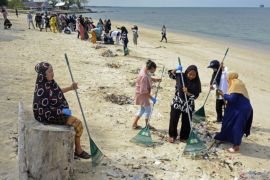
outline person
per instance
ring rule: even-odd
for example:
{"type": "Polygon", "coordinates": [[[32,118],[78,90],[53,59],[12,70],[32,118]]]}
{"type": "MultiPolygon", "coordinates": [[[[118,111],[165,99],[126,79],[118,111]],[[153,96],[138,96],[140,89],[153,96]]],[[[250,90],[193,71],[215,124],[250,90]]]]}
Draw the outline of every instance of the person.
{"type": "Polygon", "coordinates": [[[104,44],[114,44],[113,38],[108,34],[109,35],[105,34],[104,35],[104,44]]]}
{"type": "Polygon", "coordinates": [[[66,25],[66,27],[64,27],[63,31],[62,29],[62,33],[68,34],[72,34],[70,33],[72,32],[70,28],[66,25]]]}
{"type": "Polygon", "coordinates": [[[15,9],[15,13],[18,19],[18,11],[16,7],[15,9]]]}
{"type": "MultiPolygon", "coordinates": [[[[220,90],[224,93],[226,94],[228,90],[227,72],[227,68],[221,63],[217,60],[213,60],[209,63],[211,64],[207,67],[213,69],[212,80],[211,78],[210,85],[210,89],[213,90],[214,90],[216,86],[217,91],[220,90]],[[221,69],[217,75],[217,72],[218,70],[221,65],[221,69]],[[213,82],[215,77],[217,77],[216,78],[215,82],[213,82]]],[[[222,96],[221,96],[217,94],[216,99],[216,109],[217,117],[216,122],[222,122],[224,109],[225,109],[225,103],[222,96]]]]}
{"type": "Polygon", "coordinates": [[[28,26],[30,30],[30,24],[32,24],[33,29],[35,29],[33,21],[33,17],[31,13],[30,11],[27,15],[28,26]]]}
{"type": "Polygon", "coordinates": [[[138,46],[137,45],[137,40],[139,36],[138,35],[138,26],[136,25],[135,24],[133,28],[131,28],[133,33],[133,41],[134,45],[138,46]]]}
{"type": "Polygon", "coordinates": [[[8,15],[8,12],[7,11],[3,6],[1,11],[4,19],[5,20],[6,20],[8,15]]]}
{"type": "Polygon", "coordinates": [[[228,77],[228,81],[229,85],[228,94],[224,94],[222,91],[218,91],[219,95],[221,95],[225,99],[227,103],[221,128],[221,132],[216,135],[214,139],[221,141],[229,142],[233,144],[233,146],[227,150],[231,153],[234,153],[240,151],[240,147],[243,135],[249,136],[253,118],[253,109],[251,105],[249,97],[248,92],[245,85],[242,81],[238,79],[238,73],[229,73],[228,77]]]}
{"type": "Polygon", "coordinates": [[[116,30],[110,32],[110,35],[113,39],[115,37],[116,44],[119,45],[120,43],[120,38],[121,32],[116,30]]]}
{"type": "Polygon", "coordinates": [[[111,21],[109,18],[106,22],[105,27],[105,33],[108,34],[111,30],[111,21]]]}
{"type": "Polygon", "coordinates": [[[56,21],[56,15],[52,15],[50,18],[50,27],[52,32],[55,33],[57,32],[57,21],[56,23],[57,19],[56,21]]]}
{"type": "Polygon", "coordinates": [[[162,33],[162,38],[160,42],[162,42],[164,38],[166,41],[167,44],[167,41],[166,31],[166,27],[167,26],[163,25],[162,29],[161,32],[162,30],[161,35],[162,33]]]}
{"type": "Polygon", "coordinates": [[[7,17],[4,21],[4,29],[10,29],[12,25],[12,24],[8,18],[7,17]]]}
{"type": "Polygon", "coordinates": [[[46,33],[48,28],[50,29],[50,19],[47,14],[46,16],[45,14],[45,19],[44,17],[45,23],[45,27],[46,33]]]}
{"type": "Polygon", "coordinates": [[[76,26],[75,30],[77,31],[77,37],[79,40],[80,36],[80,32],[79,29],[80,23],[80,19],[78,17],[76,20],[76,26]]]}
{"type": "Polygon", "coordinates": [[[170,78],[176,80],[175,92],[175,96],[173,99],[171,106],[170,118],[169,127],[169,135],[168,142],[173,143],[174,143],[177,138],[178,134],[177,132],[177,128],[180,116],[181,114],[181,121],[182,123],[180,133],[180,141],[182,142],[186,142],[189,137],[191,126],[189,120],[189,114],[191,116],[195,109],[195,101],[199,96],[201,92],[201,84],[199,75],[197,67],[194,65],[192,65],[188,67],[184,73],[182,73],[185,84],[185,88],[183,85],[181,77],[182,67],[178,65],[177,69],[173,70],[169,70],[168,73],[170,78]],[[187,107],[187,103],[185,97],[185,93],[187,95],[188,105],[187,107]]]}
{"type": "Polygon", "coordinates": [[[74,127],[75,131],[75,156],[85,159],[89,159],[90,155],[87,152],[83,151],[80,143],[80,139],[83,131],[83,126],[80,120],[73,116],[68,104],[65,98],[64,93],[71,91],[78,88],[78,84],[73,82],[71,86],[64,88],[60,88],[54,79],[54,74],[53,70],[52,65],[47,62],[40,62],[35,66],[35,70],[37,73],[37,77],[35,87],[33,105],[33,111],[35,119],[40,122],[46,125],[46,124],[69,125],[74,127]]]}
{"type": "MultiPolygon", "coordinates": [[[[140,107],[139,111],[138,112],[133,121],[132,129],[137,129],[141,128],[138,124],[139,119],[144,115],[145,115],[145,122],[147,125],[152,109],[150,103],[150,99],[154,105],[157,101],[157,99],[151,96],[151,92],[152,82],[159,82],[162,80],[159,78],[150,77],[152,76],[149,74],[153,74],[156,70],[157,67],[154,61],[148,60],[146,63],[146,67],[142,68],[136,81],[135,92],[135,105],[139,105],[140,107]]],[[[149,125],[150,130],[151,129],[155,129],[155,128],[149,125]]]]}
{"type": "Polygon", "coordinates": [[[93,28],[90,32],[91,36],[91,42],[94,44],[96,44],[97,39],[95,30],[93,28]]]}
{"type": "Polygon", "coordinates": [[[128,36],[128,32],[125,26],[120,27],[122,28],[118,28],[116,29],[121,29],[121,38],[120,38],[123,42],[124,57],[125,56],[129,54],[128,47],[128,41],[129,43],[128,36]]]}

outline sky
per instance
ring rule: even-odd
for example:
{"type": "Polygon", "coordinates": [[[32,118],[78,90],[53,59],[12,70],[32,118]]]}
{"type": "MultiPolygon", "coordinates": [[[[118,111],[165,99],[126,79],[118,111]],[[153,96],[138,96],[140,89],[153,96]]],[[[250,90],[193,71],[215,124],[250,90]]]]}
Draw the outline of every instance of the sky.
{"type": "Polygon", "coordinates": [[[263,4],[267,7],[270,7],[270,0],[89,0],[89,5],[92,6],[114,6],[135,7],[257,7],[261,4],[263,4]]]}

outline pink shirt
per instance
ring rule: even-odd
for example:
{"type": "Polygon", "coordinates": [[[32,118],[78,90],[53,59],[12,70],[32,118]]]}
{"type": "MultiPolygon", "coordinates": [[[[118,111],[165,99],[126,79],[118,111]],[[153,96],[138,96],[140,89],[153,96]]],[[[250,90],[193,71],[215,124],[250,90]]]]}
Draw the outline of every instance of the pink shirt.
{"type": "Polygon", "coordinates": [[[150,75],[147,74],[146,69],[147,68],[143,68],[140,72],[138,77],[136,81],[135,90],[135,104],[137,105],[146,106],[150,106],[150,103],[148,94],[152,93],[151,92],[152,81],[150,75]]]}

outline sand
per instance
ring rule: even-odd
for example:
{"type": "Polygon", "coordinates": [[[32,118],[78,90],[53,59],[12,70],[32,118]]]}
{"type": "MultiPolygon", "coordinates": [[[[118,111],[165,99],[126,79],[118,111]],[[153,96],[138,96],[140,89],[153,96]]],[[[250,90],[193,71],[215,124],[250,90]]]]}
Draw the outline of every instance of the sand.
{"type": "MultiPolygon", "coordinates": [[[[49,61],[53,66],[56,80],[61,87],[68,86],[71,82],[67,67],[64,60],[64,53],[68,53],[75,80],[79,82],[79,91],[81,99],[93,139],[103,152],[107,156],[99,167],[93,168],[89,160],[76,160],[75,179],[185,179],[229,179],[238,178],[241,173],[251,170],[263,172],[270,169],[270,124],[268,120],[270,113],[268,104],[270,92],[270,76],[268,72],[270,55],[260,51],[255,47],[247,48],[237,45],[189,35],[172,33],[168,32],[168,43],[160,43],[160,32],[149,28],[139,27],[140,31],[137,48],[132,44],[132,32],[129,33],[129,47],[131,52],[129,56],[123,56],[122,46],[105,46],[97,50],[89,41],[82,41],[76,38],[76,33],[69,35],[33,30],[28,30],[25,14],[17,19],[14,14],[9,14],[13,25],[11,30],[4,30],[2,15],[0,21],[1,25],[0,32],[0,120],[0,144],[1,148],[0,155],[0,179],[18,179],[16,144],[17,130],[18,101],[23,100],[27,112],[31,112],[33,93],[36,76],[34,69],[35,64],[41,61],[49,61]],[[120,105],[106,101],[105,97],[112,94],[121,95],[133,98],[134,92],[134,82],[139,68],[143,67],[147,59],[152,59],[157,63],[158,67],[156,75],[160,74],[161,69],[164,64],[167,70],[177,67],[177,57],[181,56],[184,67],[195,63],[198,67],[202,83],[203,91],[196,103],[197,108],[201,106],[208,91],[208,86],[212,71],[206,68],[211,59],[221,59],[227,46],[231,48],[225,63],[229,70],[238,72],[241,79],[245,82],[250,94],[250,98],[254,109],[254,118],[251,136],[243,139],[240,154],[227,154],[226,149],[230,145],[221,145],[218,149],[218,156],[208,160],[195,160],[181,156],[185,145],[181,143],[171,144],[167,143],[166,139],[169,122],[170,104],[174,94],[174,82],[165,75],[153,116],[152,125],[158,129],[158,133],[153,133],[153,140],[160,142],[155,147],[149,148],[141,147],[128,142],[139,132],[131,129],[132,119],[138,108],[132,104],[120,105]],[[113,57],[104,57],[100,55],[108,49],[119,56],[113,57]]],[[[82,119],[74,92],[68,92],[66,96],[74,115],[82,119]]],[[[215,121],[215,96],[213,92],[206,106],[206,111],[209,121],[215,121]]],[[[89,150],[88,139],[85,131],[82,139],[85,150],[89,150]]],[[[113,26],[124,24],[130,29],[133,24],[116,22],[112,20],[113,26]]],[[[220,124],[212,124],[217,132],[220,128],[220,124]]],[[[144,121],[140,120],[140,125],[144,125],[144,121]]]]}

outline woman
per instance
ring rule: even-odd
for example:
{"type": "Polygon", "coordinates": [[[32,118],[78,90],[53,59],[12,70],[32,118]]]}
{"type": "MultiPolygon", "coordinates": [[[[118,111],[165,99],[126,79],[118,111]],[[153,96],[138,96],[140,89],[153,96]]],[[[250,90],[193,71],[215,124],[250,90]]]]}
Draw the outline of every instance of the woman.
{"type": "Polygon", "coordinates": [[[77,83],[73,83],[70,87],[60,89],[58,85],[54,80],[54,74],[52,66],[46,62],[40,62],[35,67],[35,71],[38,73],[35,88],[33,106],[33,111],[35,119],[40,122],[46,124],[70,125],[74,127],[76,133],[75,138],[75,156],[85,159],[89,159],[90,155],[86,152],[82,150],[80,143],[80,138],[83,131],[83,127],[81,121],[76,118],[72,116],[67,102],[63,93],[77,89],[77,83]]]}
{"type": "Polygon", "coordinates": [[[238,79],[238,73],[229,73],[228,77],[228,81],[229,85],[228,94],[225,94],[221,91],[217,92],[227,101],[227,103],[222,124],[221,132],[216,135],[215,138],[217,140],[229,142],[233,144],[233,146],[227,150],[231,153],[237,152],[240,150],[240,146],[243,135],[246,134],[246,136],[250,135],[250,130],[252,122],[253,116],[253,110],[250,102],[248,93],[244,83],[238,79]]]}
{"type": "MultiPolygon", "coordinates": [[[[133,129],[137,129],[142,128],[137,124],[142,115],[145,115],[145,120],[146,124],[147,124],[151,114],[152,108],[151,110],[150,101],[151,99],[154,104],[157,102],[156,98],[152,97],[151,94],[152,82],[158,82],[162,80],[159,78],[151,78],[151,74],[153,74],[156,70],[156,65],[154,61],[148,60],[146,63],[146,67],[143,68],[140,72],[138,77],[136,81],[135,98],[135,104],[140,106],[140,108],[135,118],[134,117],[133,126],[132,124],[133,129]]],[[[153,127],[149,125],[150,129],[154,129],[153,127]]]]}
{"type": "Polygon", "coordinates": [[[131,28],[133,33],[133,41],[134,45],[138,46],[137,45],[137,40],[139,36],[138,35],[138,26],[136,25],[135,24],[133,28],[131,28]]]}
{"type": "Polygon", "coordinates": [[[166,28],[164,24],[161,31],[163,32],[161,32],[162,36],[162,38],[160,42],[162,42],[164,38],[165,39],[167,44],[166,30],[166,28]]]}
{"type": "Polygon", "coordinates": [[[129,54],[128,45],[129,40],[128,39],[128,32],[125,26],[123,26],[119,29],[121,29],[121,40],[123,41],[123,45],[124,55],[125,56],[129,54]]]}
{"type": "Polygon", "coordinates": [[[194,101],[198,98],[200,93],[201,93],[201,84],[197,68],[195,65],[190,65],[186,70],[184,74],[183,72],[184,83],[185,81],[185,87],[183,87],[181,76],[182,67],[180,66],[175,70],[170,70],[169,73],[170,78],[176,80],[176,89],[175,96],[173,99],[171,106],[170,118],[169,131],[169,135],[168,142],[173,143],[176,139],[178,135],[177,132],[178,120],[179,122],[180,115],[182,115],[181,119],[182,123],[180,133],[180,141],[185,143],[189,136],[190,132],[190,125],[189,121],[188,112],[188,110],[190,114],[191,116],[195,109],[195,105],[194,101]],[[185,94],[187,95],[188,101],[189,109],[188,109],[187,104],[185,98],[185,94]]]}

